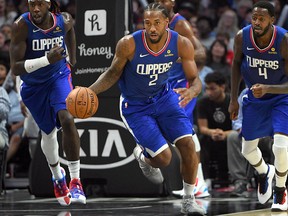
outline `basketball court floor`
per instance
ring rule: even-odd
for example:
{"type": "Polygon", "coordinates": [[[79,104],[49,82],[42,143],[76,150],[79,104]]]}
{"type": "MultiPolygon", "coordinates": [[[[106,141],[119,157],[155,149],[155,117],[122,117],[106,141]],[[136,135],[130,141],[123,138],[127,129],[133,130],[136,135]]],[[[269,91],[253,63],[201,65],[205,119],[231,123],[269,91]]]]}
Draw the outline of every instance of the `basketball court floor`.
{"type": "MultiPolygon", "coordinates": [[[[150,215],[157,216],[162,216],[183,215],[180,213],[181,199],[172,196],[158,197],[88,197],[86,205],[75,204],[65,207],[59,205],[55,198],[35,198],[34,196],[30,195],[28,189],[15,189],[11,190],[6,190],[6,194],[0,196],[0,215],[3,216],[29,216],[33,215],[42,216],[48,215],[63,216],[109,216],[107,215],[140,216],[150,215]]],[[[207,215],[245,216],[288,216],[287,212],[277,213],[272,213],[270,210],[272,199],[265,206],[258,203],[255,190],[250,193],[249,198],[230,197],[230,192],[222,192],[212,191],[212,196],[209,198],[201,199],[197,199],[198,203],[207,209],[207,215]]]]}

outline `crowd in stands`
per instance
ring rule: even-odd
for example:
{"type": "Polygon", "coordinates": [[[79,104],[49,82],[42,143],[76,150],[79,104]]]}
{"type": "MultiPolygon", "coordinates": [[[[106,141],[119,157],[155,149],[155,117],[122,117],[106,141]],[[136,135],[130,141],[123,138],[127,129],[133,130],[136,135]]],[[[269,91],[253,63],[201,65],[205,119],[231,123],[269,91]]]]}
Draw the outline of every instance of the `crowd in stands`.
{"type": "MultiPolygon", "coordinates": [[[[229,119],[228,110],[231,67],[233,56],[233,49],[234,37],[241,28],[250,24],[252,7],[256,0],[176,0],[175,13],[179,13],[187,19],[192,26],[194,34],[199,39],[206,50],[207,56],[206,62],[197,62],[198,71],[203,84],[203,91],[199,96],[195,113],[194,123],[200,138],[201,150],[201,160],[204,172],[205,179],[210,182],[230,179],[230,183],[240,182],[239,175],[235,175],[231,176],[231,171],[226,161],[230,161],[227,152],[227,147],[235,138],[230,138],[231,134],[238,136],[240,127],[234,127],[229,119]],[[219,139],[214,135],[214,131],[219,131],[223,134],[219,139]]],[[[10,71],[9,56],[9,45],[11,37],[11,28],[12,24],[19,15],[27,11],[27,0],[0,0],[0,84],[7,92],[9,96],[11,107],[7,120],[6,129],[9,136],[7,161],[12,160],[21,144],[25,138],[23,131],[24,119],[26,118],[22,113],[22,108],[16,84],[16,79],[10,71]]],[[[133,16],[133,32],[143,28],[143,11],[146,4],[153,2],[152,0],[132,0],[133,16]]],[[[281,0],[271,0],[275,7],[276,11],[276,24],[288,29],[288,2],[281,0]]],[[[76,17],[76,4],[75,0],[58,0],[62,11],[66,11],[70,13],[75,20],[76,17]]],[[[248,167],[246,173],[249,179],[242,180],[240,190],[235,194],[240,195],[246,192],[253,175],[248,174],[248,167]]],[[[241,85],[241,90],[245,89],[245,85],[241,85]]],[[[271,147],[271,141],[267,141],[270,143],[267,148],[271,147]]],[[[243,156],[239,153],[239,157],[243,156]]]]}

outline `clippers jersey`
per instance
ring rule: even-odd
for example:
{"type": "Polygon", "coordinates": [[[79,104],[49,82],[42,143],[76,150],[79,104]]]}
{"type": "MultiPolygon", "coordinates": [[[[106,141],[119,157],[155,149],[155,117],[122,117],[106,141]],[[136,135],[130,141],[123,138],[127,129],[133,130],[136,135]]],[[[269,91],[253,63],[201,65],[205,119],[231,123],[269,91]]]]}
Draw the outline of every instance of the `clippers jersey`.
{"type": "MultiPolygon", "coordinates": [[[[269,45],[265,49],[260,49],[256,44],[254,40],[253,34],[253,30],[251,24],[243,29],[243,40],[242,48],[244,56],[242,61],[241,68],[241,72],[244,80],[246,84],[249,88],[256,83],[267,84],[273,85],[274,84],[282,84],[288,81],[284,68],[284,61],[281,55],[280,50],[281,42],[287,30],[284,29],[278,26],[274,26],[273,36],[269,45]]],[[[268,98],[275,97],[277,94],[268,94],[263,97],[263,99],[268,98]]],[[[252,96],[251,90],[247,93],[252,96]]]]}
{"type": "MultiPolygon", "coordinates": [[[[181,63],[176,62],[171,68],[169,72],[170,73],[169,77],[169,81],[171,84],[172,88],[179,87],[180,87],[177,83],[181,80],[181,81],[185,81],[184,82],[181,86],[185,88],[186,86],[186,78],[183,70],[182,65],[181,63]]],[[[177,13],[178,14],[175,14],[173,18],[170,22],[169,24],[169,28],[172,30],[176,29],[175,28],[176,23],[180,20],[186,20],[184,17],[177,13]]]]}
{"type": "MultiPolygon", "coordinates": [[[[30,13],[28,12],[22,15],[28,27],[28,33],[26,43],[27,45],[25,55],[26,60],[30,59],[39,58],[47,54],[47,52],[57,44],[65,49],[66,48],[64,40],[65,34],[65,30],[63,17],[61,14],[57,14],[51,13],[54,21],[54,25],[48,30],[43,30],[38,27],[32,22],[30,13]]],[[[66,58],[65,58],[57,62],[41,68],[37,70],[32,73],[21,75],[21,78],[25,84],[32,85],[38,85],[42,83],[46,82],[51,79],[56,79],[60,75],[64,73],[70,73],[70,70],[67,70],[66,58]]]]}
{"type": "Polygon", "coordinates": [[[141,30],[133,33],[132,35],[135,41],[135,51],[134,56],[132,60],[127,62],[124,69],[120,79],[119,84],[123,97],[128,98],[135,98],[144,99],[155,96],[163,91],[168,82],[168,71],[178,58],[178,52],[177,45],[178,33],[168,30],[168,36],[165,44],[161,50],[156,53],[149,48],[146,41],[145,36],[145,30],[141,30]]]}

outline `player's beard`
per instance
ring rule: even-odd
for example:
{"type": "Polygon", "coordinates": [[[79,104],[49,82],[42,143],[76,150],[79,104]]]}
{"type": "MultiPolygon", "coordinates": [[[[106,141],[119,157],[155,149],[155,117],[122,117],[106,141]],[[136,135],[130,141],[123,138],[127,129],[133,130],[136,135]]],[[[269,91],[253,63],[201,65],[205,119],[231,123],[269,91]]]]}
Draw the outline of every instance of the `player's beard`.
{"type": "Polygon", "coordinates": [[[159,41],[162,39],[163,35],[162,33],[161,35],[159,35],[158,39],[151,39],[150,35],[149,38],[149,39],[152,44],[156,44],[160,42],[159,41]]]}
{"type": "Polygon", "coordinates": [[[268,31],[271,26],[272,25],[268,25],[268,26],[264,28],[263,32],[260,34],[259,34],[254,31],[254,30],[253,28],[254,36],[259,38],[260,37],[264,36],[268,31]]]}

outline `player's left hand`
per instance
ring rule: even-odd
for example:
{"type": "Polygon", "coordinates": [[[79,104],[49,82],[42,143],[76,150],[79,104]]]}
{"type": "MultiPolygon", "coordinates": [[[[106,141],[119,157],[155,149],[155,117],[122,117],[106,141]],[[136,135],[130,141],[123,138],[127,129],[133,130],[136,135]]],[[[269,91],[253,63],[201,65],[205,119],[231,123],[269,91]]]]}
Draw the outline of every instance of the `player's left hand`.
{"type": "Polygon", "coordinates": [[[259,83],[255,84],[249,89],[252,91],[254,97],[256,98],[260,98],[267,93],[267,87],[268,89],[267,85],[261,84],[257,84],[259,83]]]}
{"type": "Polygon", "coordinates": [[[193,99],[195,94],[194,93],[191,89],[185,88],[176,88],[178,89],[173,89],[174,91],[175,92],[180,95],[178,98],[180,107],[184,107],[193,99]]]}

